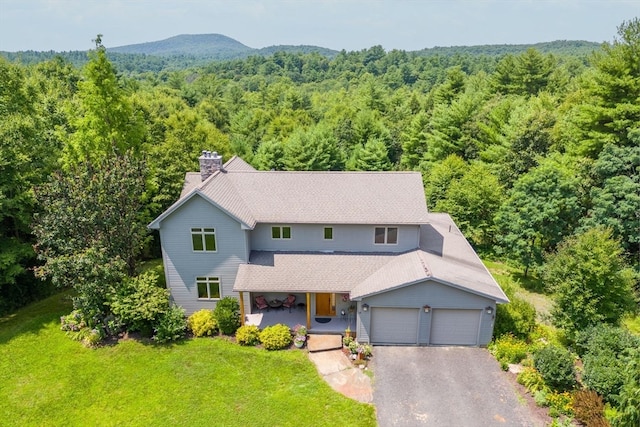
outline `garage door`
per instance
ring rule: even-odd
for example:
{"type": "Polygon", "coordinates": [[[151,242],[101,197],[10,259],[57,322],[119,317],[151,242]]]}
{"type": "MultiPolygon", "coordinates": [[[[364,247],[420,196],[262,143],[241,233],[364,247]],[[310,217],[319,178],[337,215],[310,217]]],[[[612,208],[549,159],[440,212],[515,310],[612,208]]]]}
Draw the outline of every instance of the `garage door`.
{"type": "Polygon", "coordinates": [[[450,309],[434,309],[432,312],[432,318],[430,344],[437,345],[477,345],[480,320],[482,310],[450,309]]]}
{"type": "Polygon", "coordinates": [[[370,339],[373,344],[417,344],[418,328],[419,310],[414,308],[387,308],[377,307],[371,309],[371,328],[370,339]]]}

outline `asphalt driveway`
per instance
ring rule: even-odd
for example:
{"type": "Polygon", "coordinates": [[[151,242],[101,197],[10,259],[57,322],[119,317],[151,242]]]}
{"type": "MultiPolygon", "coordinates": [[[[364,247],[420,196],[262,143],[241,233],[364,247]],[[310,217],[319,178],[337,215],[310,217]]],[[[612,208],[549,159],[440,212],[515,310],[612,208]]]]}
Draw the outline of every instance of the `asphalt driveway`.
{"type": "Polygon", "coordinates": [[[375,347],[372,363],[374,374],[373,402],[377,409],[379,426],[471,426],[541,426],[545,425],[528,407],[506,375],[501,371],[498,363],[486,349],[459,347],[375,347]]]}

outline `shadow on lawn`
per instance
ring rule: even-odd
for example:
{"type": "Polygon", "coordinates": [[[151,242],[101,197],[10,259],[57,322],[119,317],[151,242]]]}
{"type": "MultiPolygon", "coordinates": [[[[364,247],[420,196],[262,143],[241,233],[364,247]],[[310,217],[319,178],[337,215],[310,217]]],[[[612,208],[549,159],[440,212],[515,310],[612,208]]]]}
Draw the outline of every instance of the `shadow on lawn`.
{"type": "Polygon", "coordinates": [[[544,285],[544,281],[540,278],[537,277],[530,274],[525,277],[523,273],[519,271],[512,271],[511,274],[512,278],[519,283],[521,287],[531,292],[546,295],[548,294],[547,290],[544,285]]]}
{"type": "Polygon", "coordinates": [[[60,323],[60,316],[67,314],[72,310],[72,304],[70,291],[63,291],[54,295],[26,306],[13,313],[0,318],[0,344],[6,343],[22,335],[29,334],[37,334],[52,322],[60,323]]]}

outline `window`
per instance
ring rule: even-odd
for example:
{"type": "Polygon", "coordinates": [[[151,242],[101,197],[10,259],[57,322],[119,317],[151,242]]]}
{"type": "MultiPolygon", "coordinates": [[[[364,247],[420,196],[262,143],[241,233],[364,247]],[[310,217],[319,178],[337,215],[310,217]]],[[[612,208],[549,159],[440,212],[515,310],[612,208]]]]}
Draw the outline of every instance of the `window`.
{"type": "Polygon", "coordinates": [[[374,244],[397,244],[398,232],[398,227],[376,227],[375,230],[374,244]]]}
{"type": "Polygon", "coordinates": [[[217,248],[216,244],[215,233],[214,228],[191,228],[191,233],[193,249],[194,251],[198,251],[215,252],[217,248]]]}
{"type": "Polygon", "coordinates": [[[331,227],[324,227],[324,240],[332,240],[333,238],[333,228],[331,227]]]}
{"type": "Polygon", "coordinates": [[[218,277],[197,277],[196,282],[198,293],[198,299],[220,299],[221,295],[220,288],[220,282],[218,277]]]}
{"type": "Polygon", "coordinates": [[[272,238],[275,239],[291,239],[291,227],[287,226],[275,226],[273,227],[272,228],[272,238]]]}

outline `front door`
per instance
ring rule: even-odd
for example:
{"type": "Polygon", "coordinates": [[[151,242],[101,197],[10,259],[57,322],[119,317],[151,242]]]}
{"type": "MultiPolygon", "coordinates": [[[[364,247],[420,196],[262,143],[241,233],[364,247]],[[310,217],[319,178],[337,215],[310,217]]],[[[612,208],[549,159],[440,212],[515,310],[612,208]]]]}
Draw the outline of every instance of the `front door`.
{"type": "Polygon", "coordinates": [[[316,315],[321,316],[335,316],[335,294],[331,293],[316,293],[316,315]]]}

